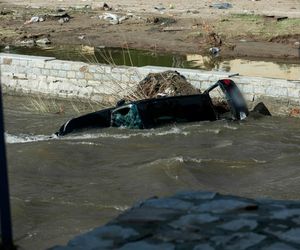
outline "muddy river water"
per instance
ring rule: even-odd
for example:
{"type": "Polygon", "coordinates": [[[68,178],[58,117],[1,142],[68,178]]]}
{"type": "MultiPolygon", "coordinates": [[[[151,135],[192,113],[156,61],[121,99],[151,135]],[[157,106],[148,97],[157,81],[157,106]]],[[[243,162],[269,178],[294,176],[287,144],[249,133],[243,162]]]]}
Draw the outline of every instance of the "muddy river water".
{"type": "Polygon", "coordinates": [[[57,130],[62,123],[75,114],[71,108],[66,108],[64,114],[38,113],[34,111],[28,111],[25,98],[5,96],[4,101],[5,106],[6,134],[14,230],[17,243],[24,249],[44,249],[51,246],[64,243],[73,236],[97,226],[101,225],[138,201],[155,195],[160,196],[169,195],[181,190],[208,190],[250,197],[266,197],[280,199],[300,199],[300,132],[299,119],[291,118],[267,117],[256,119],[250,118],[242,122],[217,121],[175,125],[149,130],[133,130],[114,128],[99,130],[92,130],[70,135],[62,138],[50,138],[51,134],[57,130]]]}
{"type": "MultiPolygon", "coordinates": [[[[155,195],[160,196],[169,195],[181,190],[207,190],[251,197],[266,197],[278,199],[300,199],[300,120],[294,118],[266,117],[259,119],[250,118],[242,122],[217,121],[175,125],[149,130],[133,130],[114,128],[81,132],[61,138],[51,136],[66,120],[77,115],[73,105],[65,104],[64,112],[60,114],[38,112],[29,107],[28,98],[4,96],[6,136],[13,220],[16,243],[23,249],[45,249],[57,244],[64,244],[75,235],[105,223],[138,201],[155,195]]],[[[280,77],[291,79],[300,79],[299,64],[284,64],[270,62],[224,61],[213,60],[197,55],[186,56],[183,61],[181,56],[154,56],[147,54],[142,58],[143,53],[131,51],[130,57],[124,57],[119,49],[117,60],[136,65],[157,65],[237,71],[245,70],[245,74],[254,75],[259,73],[263,76],[280,77]]],[[[62,59],[85,60],[83,53],[71,54],[69,58],[58,50],[47,49],[42,52],[30,49],[18,51],[16,48],[13,52],[54,56],[64,55],[62,59]]],[[[112,51],[100,58],[112,58],[112,51]]]]}

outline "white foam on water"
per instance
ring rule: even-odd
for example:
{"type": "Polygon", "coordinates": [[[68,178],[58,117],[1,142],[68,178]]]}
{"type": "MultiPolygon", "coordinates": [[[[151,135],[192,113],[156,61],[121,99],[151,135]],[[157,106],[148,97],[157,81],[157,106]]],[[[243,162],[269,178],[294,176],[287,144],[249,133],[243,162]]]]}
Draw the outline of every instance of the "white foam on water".
{"type": "MultiPolygon", "coordinates": [[[[104,138],[125,139],[129,139],[135,137],[141,136],[142,137],[163,136],[175,134],[182,135],[188,135],[189,133],[177,127],[172,127],[171,129],[163,131],[154,129],[148,130],[141,130],[141,132],[133,133],[132,134],[130,130],[126,131],[129,132],[125,134],[105,133],[100,133],[86,134],[67,136],[61,138],[63,139],[73,139],[78,140],[91,139],[104,138]]],[[[124,131],[124,129],[119,129],[124,131]]]]}
{"type": "Polygon", "coordinates": [[[223,127],[227,129],[233,130],[237,130],[239,128],[237,126],[233,126],[228,124],[225,124],[223,127]]]}
{"type": "Polygon", "coordinates": [[[103,146],[103,145],[102,143],[88,142],[84,141],[80,142],[76,142],[72,141],[73,142],[67,142],[67,144],[74,145],[80,145],[95,146],[103,146]]]}
{"type": "MultiPolygon", "coordinates": [[[[90,134],[88,133],[76,135],[69,135],[62,137],[56,136],[55,134],[51,135],[36,135],[22,134],[16,135],[5,133],[6,142],[9,144],[24,143],[28,143],[44,141],[55,140],[78,140],[97,139],[102,138],[125,139],[129,139],[133,137],[137,137],[139,136],[143,137],[164,136],[175,134],[187,136],[190,133],[176,127],[172,127],[171,129],[163,131],[154,129],[135,133],[131,133],[128,129],[128,133],[124,134],[108,133],[97,133],[90,134]]],[[[82,144],[89,144],[89,142],[82,142],[82,144]]]]}
{"type": "Polygon", "coordinates": [[[217,148],[221,148],[228,147],[233,145],[233,142],[230,140],[225,140],[218,142],[218,144],[214,147],[217,148]]]}
{"type": "Polygon", "coordinates": [[[148,162],[140,166],[139,169],[141,169],[146,167],[159,166],[169,166],[177,163],[181,164],[188,163],[194,163],[201,164],[203,161],[203,159],[197,158],[188,157],[178,156],[174,156],[176,157],[162,158],[158,159],[150,162],[148,162]]]}
{"type": "Polygon", "coordinates": [[[5,137],[6,143],[11,144],[22,143],[26,143],[43,141],[47,141],[56,139],[59,138],[55,135],[54,134],[49,136],[50,135],[33,135],[23,134],[15,135],[7,133],[5,133],[5,137]]]}
{"type": "Polygon", "coordinates": [[[221,131],[221,129],[205,129],[205,131],[211,133],[215,134],[219,134],[221,131]]]}

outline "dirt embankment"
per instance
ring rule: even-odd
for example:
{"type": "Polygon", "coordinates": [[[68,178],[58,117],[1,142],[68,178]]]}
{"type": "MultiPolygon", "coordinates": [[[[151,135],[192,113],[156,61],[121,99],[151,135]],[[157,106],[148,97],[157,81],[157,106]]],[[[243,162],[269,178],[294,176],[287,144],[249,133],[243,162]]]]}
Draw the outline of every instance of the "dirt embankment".
{"type": "Polygon", "coordinates": [[[103,9],[103,2],[70,0],[67,4],[63,1],[43,1],[39,0],[10,2],[6,0],[0,3],[0,41],[1,45],[26,43],[31,44],[42,38],[48,38],[52,44],[80,44],[96,46],[119,47],[125,47],[184,53],[199,53],[208,52],[209,47],[219,47],[223,56],[243,56],[277,58],[300,58],[300,3],[296,0],[279,1],[263,0],[253,1],[247,0],[243,1],[235,0],[228,1],[227,9],[220,9],[214,4],[221,1],[200,1],[196,2],[191,0],[183,1],[176,0],[172,1],[160,1],[128,0],[119,2],[115,0],[107,2],[108,7],[103,9]],[[31,17],[40,17],[39,22],[35,22],[31,17]]]}

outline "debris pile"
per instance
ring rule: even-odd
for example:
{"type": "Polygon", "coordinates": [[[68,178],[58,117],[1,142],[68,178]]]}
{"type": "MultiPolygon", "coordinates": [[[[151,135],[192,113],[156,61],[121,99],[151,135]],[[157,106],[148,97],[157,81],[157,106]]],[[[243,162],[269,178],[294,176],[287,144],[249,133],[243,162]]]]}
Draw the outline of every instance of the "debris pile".
{"type": "Polygon", "coordinates": [[[185,77],[176,71],[170,71],[172,70],[159,73],[149,73],[139,84],[135,94],[138,96],[143,96],[146,98],[154,98],[166,96],[173,96],[186,95],[199,94],[202,92],[194,87],[187,81],[185,77]]]}

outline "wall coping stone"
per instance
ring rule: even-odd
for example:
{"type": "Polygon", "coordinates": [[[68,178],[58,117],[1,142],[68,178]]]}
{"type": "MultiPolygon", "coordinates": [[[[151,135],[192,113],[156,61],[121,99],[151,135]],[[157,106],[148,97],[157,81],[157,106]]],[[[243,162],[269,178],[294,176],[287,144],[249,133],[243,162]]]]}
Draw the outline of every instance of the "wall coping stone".
{"type": "Polygon", "coordinates": [[[26,55],[18,54],[4,53],[0,53],[0,59],[5,58],[12,58],[22,60],[34,60],[47,61],[56,60],[56,58],[54,57],[48,57],[38,56],[26,55]]]}

